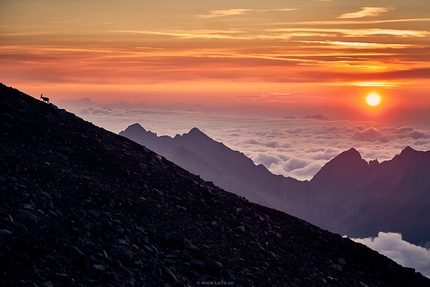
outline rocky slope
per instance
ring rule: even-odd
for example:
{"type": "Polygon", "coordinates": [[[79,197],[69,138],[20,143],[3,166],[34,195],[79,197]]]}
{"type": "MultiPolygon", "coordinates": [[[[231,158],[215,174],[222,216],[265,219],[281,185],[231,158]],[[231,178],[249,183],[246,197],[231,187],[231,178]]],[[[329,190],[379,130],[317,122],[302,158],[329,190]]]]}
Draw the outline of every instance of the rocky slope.
{"type": "Polygon", "coordinates": [[[275,208],[303,219],[331,231],[353,237],[363,237],[376,236],[380,231],[389,232],[401,232],[406,240],[419,244],[430,240],[430,199],[430,152],[420,152],[408,147],[392,160],[380,163],[376,160],[369,163],[363,159],[358,151],[352,148],[342,153],[331,160],[308,182],[271,174],[264,166],[255,164],[242,153],[230,149],[223,144],[215,141],[194,127],[189,133],[173,137],[163,136],[159,137],[138,124],[133,124],[119,134],[146,146],[186,169],[219,186],[245,197],[253,202],[275,208]]]}
{"type": "Polygon", "coordinates": [[[18,91],[1,85],[0,92],[0,286],[199,286],[207,283],[222,286],[430,286],[430,280],[408,268],[404,268],[364,246],[325,231],[284,213],[255,204],[206,182],[140,145],[99,128],[49,104],[44,103],[18,91]]]}

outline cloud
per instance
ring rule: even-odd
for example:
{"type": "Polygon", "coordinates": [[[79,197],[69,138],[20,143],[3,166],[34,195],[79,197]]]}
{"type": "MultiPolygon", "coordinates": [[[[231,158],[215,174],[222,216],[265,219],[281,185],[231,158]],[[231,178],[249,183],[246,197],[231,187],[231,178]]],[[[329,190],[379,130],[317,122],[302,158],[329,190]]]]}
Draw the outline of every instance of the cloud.
{"type": "Polygon", "coordinates": [[[275,28],[273,29],[268,29],[267,32],[282,32],[294,35],[301,34],[297,32],[299,32],[307,34],[311,33],[323,35],[330,35],[334,37],[338,35],[345,37],[369,37],[382,35],[389,36],[406,38],[407,37],[424,37],[429,36],[430,32],[423,30],[411,30],[391,29],[369,28],[356,29],[332,28],[275,28]]]}
{"type": "Polygon", "coordinates": [[[241,35],[233,35],[241,32],[239,31],[230,31],[208,30],[188,30],[184,31],[180,30],[168,31],[157,31],[135,30],[111,30],[111,32],[118,33],[140,34],[144,34],[166,36],[175,37],[185,39],[240,39],[242,40],[253,39],[253,37],[241,35]]]}
{"type": "Polygon", "coordinates": [[[310,153],[309,157],[315,160],[321,160],[321,159],[325,160],[329,160],[341,153],[343,150],[338,149],[340,148],[329,147],[327,148],[323,148],[315,150],[310,149],[309,151],[310,153]]]}
{"type": "Polygon", "coordinates": [[[236,9],[216,10],[212,10],[208,13],[210,14],[199,15],[196,17],[201,18],[212,18],[229,16],[240,15],[245,14],[251,12],[259,12],[280,11],[293,11],[297,9],[289,8],[281,8],[279,9],[236,9]]]}
{"type": "Polygon", "coordinates": [[[395,19],[373,20],[338,20],[332,21],[334,20],[316,21],[306,21],[290,22],[278,23],[276,24],[289,25],[345,25],[368,24],[374,24],[397,23],[409,23],[426,22],[430,22],[430,18],[407,18],[403,19],[395,19]]]}
{"type": "Polygon", "coordinates": [[[321,169],[324,164],[321,162],[313,162],[308,165],[302,168],[297,169],[293,170],[290,174],[291,177],[302,179],[308,179],[312,177],[321,169]]]}
{"type": "Polygon", "coordinates": [[[282,161],[280,158],[274,155],[259,153],[255,159],[253,160],[258,164],[262,164],[267,167],[269,167],[273,164],[277,164],[282,161]]]}
{"type": "Polygon", "coordinates": [[[211,18],[228,16],[245,14],[247,12],[252,11],[252,9],[229,9],[227,10],[211,10],[209,14],[201,15],[196,16],[199,18],[211,18]]]}
{"type": "Polygon", "coordinates": [[[391,137],[387,135],[385,135],[380,131],[379,130],[372,127],[362,130],[363,131],[358,130],[353,133],[351,137],[356,140],[373,142],[374,141],[380,141],[381,143],[385,143],[391,141],[391,137]]]}
{"type": "Polygon", "coordinates": [[[430,138],[430,135],[428,131],[417,130],[413,127],[409,126],[398,127],[384,127],[380,130],[373,127],[365,128],[357,127],[357,130],[352,133],[351,138],[355,140],[371,142],[378,141],[382,143],[387,143],[393,141],[404,139],[408,140],[413,139],[413,140],[426,139],[430,138]]]}
{"type": "Polygon", "coordinates": [[[326,45],[339,46],[343,46],[355,48],[408,48],[413,46],[414,45],[404,44],[393,44],[395,43],[390,44],[362,42],[355,42],[335,41],[300,41],[301,43],[318,44],[326,45]]]}
{"type": "Polygon", "coordinates": [[[390,7],[362,7],[362,10],[361,10],[357,12],[347,13],[343,14],[337,18],[344,19],[358,18],[367,17],[372,17],[377,16],[390,10],[394,9],[390,7]]]}
{"type": "Polygon", "coordinates": [[[294,157],[287,160],[284,165],[284,169],[287,171],[293,171],[291,170],[301,169],[309,165],[310,163],[310,161],[302,158],[298,158],[294,157]]]}
{"type": "Polygon", "coordinates": [[[377,237],[373,238],[370,237],[361,239],[357,238],[352,238],[353,241],[361,243],[378,252],[390,258],[402,266],[414,268],[417,271],[430,278],[430,250],[410,243],[402,239],[402,235],[398,233],[383,232],[379,232],[377,237]]]}

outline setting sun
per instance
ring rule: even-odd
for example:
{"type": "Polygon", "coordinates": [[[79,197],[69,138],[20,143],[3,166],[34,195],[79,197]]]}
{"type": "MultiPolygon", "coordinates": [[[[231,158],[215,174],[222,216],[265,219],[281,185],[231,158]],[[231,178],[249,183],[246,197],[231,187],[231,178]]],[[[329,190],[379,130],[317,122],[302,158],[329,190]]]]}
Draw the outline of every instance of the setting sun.
{"type": "Polygon", "coordinates": [[[374,93],[370,94],[369,94],[366,99],[367,104],[371,106],[375,106],[379,104],[381,100],[380,96],[378,94],[374,93]]]}

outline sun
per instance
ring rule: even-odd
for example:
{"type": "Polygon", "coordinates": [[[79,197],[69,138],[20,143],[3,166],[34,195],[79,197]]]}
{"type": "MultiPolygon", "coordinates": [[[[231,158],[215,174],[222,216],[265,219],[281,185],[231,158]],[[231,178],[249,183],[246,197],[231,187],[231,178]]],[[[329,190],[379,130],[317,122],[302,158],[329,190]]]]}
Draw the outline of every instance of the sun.
{"type": "Polygon", "coordinates": [[[381,99],[379,95],[375,93],[372,93],[368,95],[366,99],[367,104],[371,106],[376,106],[380,103],[381,99]]]}

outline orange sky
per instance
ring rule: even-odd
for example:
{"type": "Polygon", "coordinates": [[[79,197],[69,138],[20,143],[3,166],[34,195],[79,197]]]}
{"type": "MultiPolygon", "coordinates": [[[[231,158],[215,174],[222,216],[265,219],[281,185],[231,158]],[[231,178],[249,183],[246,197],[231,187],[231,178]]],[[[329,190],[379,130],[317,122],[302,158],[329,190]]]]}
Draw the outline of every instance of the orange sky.
{"type": "Polygon", "coordinates": [[[248,1],[231,0],[209,1],[137,0],[47,1],[1,0],[0,5],[0,82],[37,96],[42,93],[54,99],[68,99],[88,97],[96,101],[111,102],[122,100],[131,102],[164,103],[181,102],[211,105],[295,105],[364,106],[365,96],[372,91],[382,95],[381,107],[410,106],[430,106],[429,88],[430,72],[430,0],[376,0],[366,1],[336,0],[248,1]]]}

